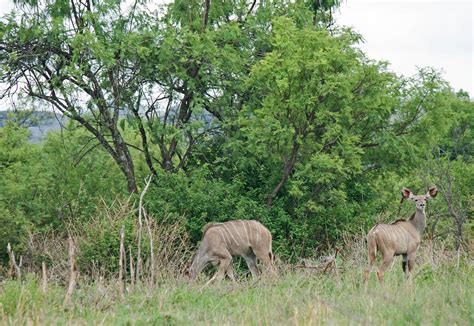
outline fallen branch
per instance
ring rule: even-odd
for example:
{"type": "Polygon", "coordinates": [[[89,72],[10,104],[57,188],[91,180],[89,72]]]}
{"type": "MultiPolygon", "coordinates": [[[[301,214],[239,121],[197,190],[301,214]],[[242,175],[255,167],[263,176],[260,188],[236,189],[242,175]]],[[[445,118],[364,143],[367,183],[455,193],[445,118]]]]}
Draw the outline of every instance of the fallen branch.
{"type": "Polygon", "coordinates": [[[322,272],[326,272],[331,268],[336,267],[336,257],[340,250],[339,248],[336,248],[335,254],[330,256],[323,257],[323,262],[318,265],[307,265],[305,261],[303,261],[303,264],[301,264],[293,266],[295,268],[313,269],[317,270],[321,270],[322,272]]]}

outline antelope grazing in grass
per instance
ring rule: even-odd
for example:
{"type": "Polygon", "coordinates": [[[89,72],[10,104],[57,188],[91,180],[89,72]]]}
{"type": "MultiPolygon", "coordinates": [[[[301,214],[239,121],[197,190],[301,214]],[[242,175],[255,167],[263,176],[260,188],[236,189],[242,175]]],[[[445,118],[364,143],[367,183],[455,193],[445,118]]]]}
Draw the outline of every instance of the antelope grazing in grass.
{"type": "Polygon", "coordinates": [[[272,236],[269,230],[259,222],[254,220],[237,220],[221,223],[210,223],[205,226],[203,232],[203,238],[197,252],[189,269],[190,276],[194,279],[208,264],[219,265],[218,269],[214,276],[208,281],[206,285],[215,280],[222,280],[226,275],[233,280],[235,280],[231,262],[233,256],[237,255],[244,258],[253,276],[256,277],[259,273],[257,265],[257,259],[261,261],[273,274],[276,274],[276,270],[273,264],[274,257],[272,251],[272,236]]]}
{"type": "Polygon", "coordinates": [[[409,189],[405,188],[402,191],[402,199],[408,199],[414,202],[416,206],[416,211],[412,215],[409,220],[400,219],[390,224],[378,224],[370,230],[367,237],[368,249],[368,258],[369,262],[367,270],[365,272],[365,283],[367,284],[375,259],[377,249],[382,253],[383,261],[377,273],[379,281],[383,285],[385,271],[390,265],[395,255],[403,255],[402,267],[407,279],[410,277],[415,262],[416,252],[421,240],[421,237],[425,227],[425,206],[428,199],[436,197],[437,191],[437,187],[431,187],[426,194],[414,196],[409,189]]]}

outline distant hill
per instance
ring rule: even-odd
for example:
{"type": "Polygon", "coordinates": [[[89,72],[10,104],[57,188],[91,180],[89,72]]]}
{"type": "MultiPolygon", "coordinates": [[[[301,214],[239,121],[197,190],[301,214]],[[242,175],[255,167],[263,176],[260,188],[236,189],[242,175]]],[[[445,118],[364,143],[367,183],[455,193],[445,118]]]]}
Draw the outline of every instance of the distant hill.
{"type": "Polygon", "coordinates": [[[60,120],[64,125],[65,121],[65,117],[59,114],[54,114],[53,112],[35,111],[26,112],[0,111],[0,127],[3,127],[8,120],[14,120],[18,122],[23,126],[27,127],[31,131],[31,135],[29,141],[33,143],[37,143],[43,140],[46,136],[49,131],[55,131],[60,130],[61,126],[59,122],[60,120]]]}

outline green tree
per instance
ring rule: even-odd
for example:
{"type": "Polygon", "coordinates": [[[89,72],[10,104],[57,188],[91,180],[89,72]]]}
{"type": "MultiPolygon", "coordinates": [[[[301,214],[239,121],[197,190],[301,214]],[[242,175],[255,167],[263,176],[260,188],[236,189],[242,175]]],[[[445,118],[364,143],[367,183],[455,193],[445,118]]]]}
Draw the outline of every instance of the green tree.
{"type": "MultiPolygon", "coordinates": [[[[131,125],[138,130],[142,140],[143,148],[157,147],[160,151],[149,150],[155,153],[146,159],[152,172],[156,175],[155,160],[165,171],[174,172],[186,169],[197,145],[205,143],[207,139],[222,135],[222,124],[235,118],[250,96],[242,82],[250,72],[251,67],[261,59],[263,55],[271,49],[271,18],[283,15],[299,17],[301,13],[311,16],[304,2],[278,1],[267,2],[245,1],[184,1],[178,0],[171,4],[160,22],[158,33],[158,46],[152,50],[153,63],[142,62],[143,67],[149,65],[150,69],[142,69],[141,77],[145,86],[140,92],[141,108],[137,106],[133,109],[135,120],[131,125]],[[159,157],[156,161],[152,156],[159,157]]],[[[337,3],[325,4],[325,10],[337,3]]]]}
{"type": "MultiPolygon", "coordinates": [[[[8,242],[17,247],[25,245],[27,233],[55,231],[63,232],[73,223],[84,223],[96,214],[96,207],[99,202],[111,203],[115,199],[126,195],[126,182],[121,176],[119,168],[103,148],[94,143],[95,138],[72,122],[63,133],[49,133],[43,143],[35,144],[28,143],[29,131],[24,127],[20,127],[14,122],[10,121],[0,129],[0,209],[2,213],[0,217],[0,248],[5,248],[8,242]]],[[[5,258],[6,253],[3,249],[1,259],[5,258]]]]}
{"type": "Polygon", "coordinates": [[[240,114],[229,146],[232,159],[238,159],[238,169],[249,171],[249,179],[261,189],[260,196],[270,208],[278,198],[278,207],[282,207],[293,217],[293,221],[285,221],[279,232],[285,232],[287,238],[306,239],[306,244],[310,246],[322,241],[335,241],[343,231],[371,221],[366,215],[376,213],[399,195],[400,178],[409,179],[415,166],[420,164],[432,147],[444,137],[455,119],[446,100],[452,92],[436,71],[424,68],[416,77],[402,78],[387,71],[386,64],[372,61],[354,47],[360,36],[348,30],[328,31],[308,25],[300,26],[288,17],[274,20],[271,51],[260,61],[254,65],[247,83],[251,97],[240,114]],[[385,187],[383,197],[376,192],[385,187]],[[388,175],[398,175],[399,181],[388,175]],[[381,187],[369,187],[374,183],[381,187]]]}
{"type": "Polygon", "coordinates": [[[140,60],[144,61],[148,54],[147,49],[152,46],[153,35],[148,22],[148,16],[134,8],[125,16],[121,1],[84,2],[80,1],[48,0],[22,3],[21,20],[13,14],[4,18],[0,24],[0,80],[8,86],[1,96],[13,96],[19,89],[32,99],[45,102],[69,118],[78,122],[93,135],[114,159],[126,179],[129,192],[135,192],[137,188],[133,161],[128,147],[118,123],[120,117],[128,106],[135,105],[134,101],[138,86],[136,76],[141,68],[140,60]]]}
{"type": "Polygon", "coordinates": [[[42,180],[35,178],[35,166],[34,156],[39,154],[38,147],[27,144],[27,139],[29,135],[28,130],[20,127],[12,121],[8,121],[0,130],[0,249],[0,260],[5,261],[7,257],[6,251],[7,243],[17,244],[23,240],[30,223],[28,214],[37,213],[37,207],[31,201],[34,196],[34,190],[41,186],[42,180]]]}
{"type": "Polygon", "coordinates": [[[365,133],[375,129],[387,118],[390,111],[392,99],[390,93],[396,80],[393,75],[384,71],[384,65],[367,61],[363,55],[352,46],[360,37],[348,31],[342,31],[334,37],[325,30],[309,27],[300,29],[288,19],[278,19],[274,24],[273,50],[261,61],[255,65],[248,83],[253,97],[240,119],[244,139],[251,147],[251,151],[282,166],[271,178],[274,183],[268,193],[266,202],[270,207],[274,199],[294,172],[296,164],[300,163],[306,173],[314,171],[323,184],[336,175],[342,179],[361,170],[361,148],[370,138],[365,133]]]}
{"type": "MultiPolygon", "coordinates": [[[[172,173],[185,168],[195,146],[207,133],[218,130],[221,122],[241,108],[247,96],[243,90],[240,80],[248,74],[250,68],[269,48],[270,23],[273,16],[286,15],[300,16],[301,9],[310,5],[306,2],[278,1],[267,2],[245,1],[176,1],[170,4],[161,18],[148,11],[145,2],[138,1],[129,9],[124,2],[107,0],[98,2],[82,1],[46,0],[42,1],[18,1],[22,7],[21,20],[12,14],[0,24],[0,78],[8,87],[2,96],[10,96],[18,90],[18,85],[31,98],[48,103],[68,117],[80,123],[94,136],[113,158],[126,178],[129,192],[135,192],[137,188],[134,165],[129,146],[119,125],[120,116],[128,115],[129,124],[140,135],[141,146],[135,148],[142,151],[150,172],[157,175],[155,164],[172,173]]],[[[326,1],[314,7],[325,12],[338,5],[338,1],[326,1]]]]}

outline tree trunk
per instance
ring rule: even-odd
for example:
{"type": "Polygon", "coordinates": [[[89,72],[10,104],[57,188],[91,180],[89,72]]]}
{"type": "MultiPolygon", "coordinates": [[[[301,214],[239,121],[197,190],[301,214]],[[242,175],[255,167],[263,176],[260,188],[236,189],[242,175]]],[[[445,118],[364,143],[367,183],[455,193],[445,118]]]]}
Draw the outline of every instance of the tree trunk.
{"type": "Polygon", "coordinates": [[[277,195],[286,182],[292,171],[295,165],[298,152],[299,148],[299,145],[297,141],[297,136],[295,135],[293,142],[292,149],[290,157],[286,162],[283,169],[283,173],[281,178],[279,182],[271,193],[267,198],[267,202],[266,203],[268,207],[272,207],[273,200],[277,195]]]}
{"type": "Polygon", "coordinates": [[[122,172],[125,176],[127,181],[127,186],[129,194],[137,193],[137,186],[134,171],[134,166],[132,158],[128,147],[125,143],[121,135],[114,125],[115,128],[110,128],[112,132],[112,137],[114,145],[115,151],[117,155],[112,155],[119,166],[122,172]]]}

